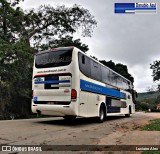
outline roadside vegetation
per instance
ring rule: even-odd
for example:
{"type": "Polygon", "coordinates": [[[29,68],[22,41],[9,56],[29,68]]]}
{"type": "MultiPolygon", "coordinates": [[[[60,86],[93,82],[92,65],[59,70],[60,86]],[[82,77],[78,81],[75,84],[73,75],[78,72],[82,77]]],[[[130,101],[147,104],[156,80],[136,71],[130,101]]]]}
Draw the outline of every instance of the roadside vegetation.
{"type": "Polygon", "coordinates": [[[144,126],[142,130],[153,131],[160,131],[160,119],[156,119],[154,120],[149,124],[145,126],[144,126]]]}
{"type": "Polygon", "coordinates": [[[85,36],[91,37],[93,29],[96,27],[97,23],[93,15],[91,15],[89,11],[81,6],[76,4],[70,7],[66,7],[65,5],[59,6],[54,7],[50,5],[43,5],[36,9],[23,10],[18,4],[24,0],[17,0],[13,1],[7,0],[1,0],[0,3],[0,119],[8,119],[27,118],[31,118],[31,107],[32,85],[32,70],[34,54],[41,50],[48,49],[52,47],[63,46],[75,46],[83,50],[84,52],[88,50],[88,46],[82,43],[81,43],[80,39],[73,39],[73,35],[77,30],[81,31],[82,36],[87,37],[85,36]]]}
{"type": "Polygon", "coordinates": [[[143,152],[141,153],[143,154],[160,154],[160,151],[145,151],[143,152]]]}
{"type": "MultiPolygon", "coordinates": [[[[146,91],[148,92],[138,93],[138,96],[136,100],[138,101],[149,100],[149,99],[153,99],[160,98],[160,92],[156,91],[150,91],[152,92],[146,91]]],[[[160,99],[159,99],[159,100],[160,100],[160,99]]]]}
{"type": "Polygon", "coordinates": [[[144,111],[148,112],[150,110],[152,112],[160,112],[160,109],[157,109],[157,105],[160,104],[160,92],[156,91],[154,91],[150,92],[138,93],[138,97],[135,102],[137,112],[138,111],[144,111]]]}

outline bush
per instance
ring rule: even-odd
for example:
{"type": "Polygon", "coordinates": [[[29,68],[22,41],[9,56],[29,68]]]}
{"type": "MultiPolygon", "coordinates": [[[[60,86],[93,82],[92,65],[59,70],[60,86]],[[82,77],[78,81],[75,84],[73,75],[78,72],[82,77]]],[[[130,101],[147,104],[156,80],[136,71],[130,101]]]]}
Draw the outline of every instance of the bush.
{"type": "Polygon", "coordinates": [[[160,110],[156,109],[151,109],[151,112],[160,112],[160,110]]]}

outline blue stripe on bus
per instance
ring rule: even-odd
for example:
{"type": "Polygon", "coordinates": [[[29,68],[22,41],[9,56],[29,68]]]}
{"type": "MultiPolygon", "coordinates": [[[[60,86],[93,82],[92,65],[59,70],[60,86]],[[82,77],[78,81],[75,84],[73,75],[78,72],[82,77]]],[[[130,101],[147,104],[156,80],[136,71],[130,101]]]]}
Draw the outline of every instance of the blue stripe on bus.
{"type": "Polygon", "coordinates": [[[47,81],[42,81],[34,82],[34,84],[49,84],[62,83],[69,83],[71,81],[69,80],[49,80],[47,81]]]}
{"type": "Polygon", "coordinates": [[[117,90],[109,88],[96,84],[95,84],[91,82],[86,81],[81,79],[80,82],[80,88],[85,91],[94,92],[92,93],[97,93],[110,96],[112,97],[116,97],[122,99],[126,99],[126,94],[117,90]]]}

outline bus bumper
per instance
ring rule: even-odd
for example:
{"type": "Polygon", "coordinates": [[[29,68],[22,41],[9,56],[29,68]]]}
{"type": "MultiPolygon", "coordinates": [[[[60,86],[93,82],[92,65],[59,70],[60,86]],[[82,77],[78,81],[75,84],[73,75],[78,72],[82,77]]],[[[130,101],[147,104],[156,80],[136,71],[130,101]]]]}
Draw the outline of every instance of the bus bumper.
{"type": "Polygon", "coordinates": [[[34,104],[32,102],[32,112],[35,113],[45,115],[61,116],[72,115],[77,116],[77,115],[74,109],[73,110],[73,105],[54,105],[34,104]]]}

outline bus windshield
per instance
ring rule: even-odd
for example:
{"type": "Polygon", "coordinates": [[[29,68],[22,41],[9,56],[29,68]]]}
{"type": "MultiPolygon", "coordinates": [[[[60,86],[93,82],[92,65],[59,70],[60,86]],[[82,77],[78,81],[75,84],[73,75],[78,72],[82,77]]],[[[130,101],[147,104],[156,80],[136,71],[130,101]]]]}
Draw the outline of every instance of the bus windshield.
{"type": "Polygon", "coordinates": [[[58,50],[45,52],[39,53],[36,55],[35,62],[35,67],[38,68],[45,68],[54,67],[65,66],[70,64],[72,59],[72,51],[71,49],[69,50],[58,50]]]}

